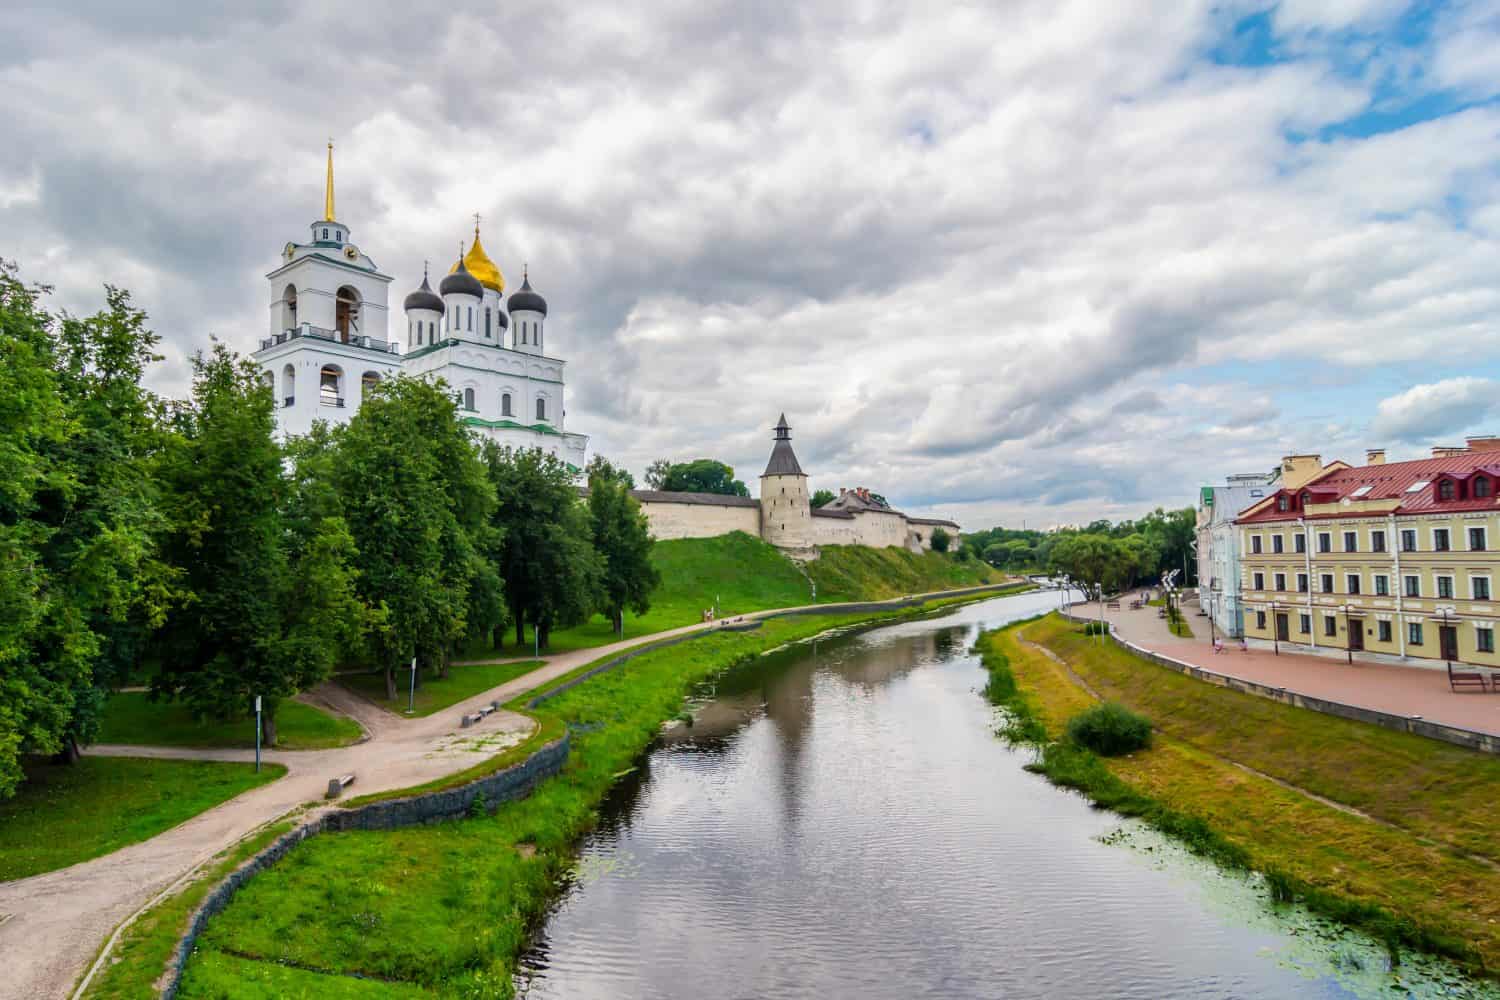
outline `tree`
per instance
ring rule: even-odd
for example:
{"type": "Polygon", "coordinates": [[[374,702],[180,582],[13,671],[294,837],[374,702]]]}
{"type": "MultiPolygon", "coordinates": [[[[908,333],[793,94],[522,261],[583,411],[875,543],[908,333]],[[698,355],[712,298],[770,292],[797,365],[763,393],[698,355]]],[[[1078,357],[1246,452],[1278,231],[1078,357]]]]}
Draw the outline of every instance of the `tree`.
{"type": "MultiPolygon", "coordinates": [[[[397,673],[415,658],[443,669],[451,646],[469,631],[476,597],[504,601],[498,581],[486,575],[481,553],[499,551],[499,543],[490,533],[495,500],[487,476],[445,384],[404,377],[387,378],[368,391],[355,417],[336,436],[332,464],[336,492],[357,549],[358,590],[364,604],[384,612],[367,634],[364,654],[384,672],[387,698],[395,698],[397,673]]],[[[484,611],[493,618],[498,612],[491,606],[484,611]]]]}
{"type": "Polygon", "coordinates": [[[834,493],[828,489],[819,489],[813,493],[810,503],[811,508],[821,508],[830,503],[836,498],[834,493]]]}
{"type": "Polygon", "coordinates": [[[630,493],[627,473],[624,478],[602,457],[596,456],[590,465],[588,506],[594,547],[601,560],[600,594],[603,607],[617,634],[623,636],[623,617],[626,607],[639,616],[649,610],[651,594],[660,583],[660,575],[650,558],[653,543],[647,519],[630,493]]]}
{"type": "Polygon", "coordinates": [[[1121,542],[1104,534],[1090,533],[1077,533],[1061,536],[1051,549],[1049,569],[1053,572],[1066,574],[1073,582],[1082,586],[1092,595],[1112,592],[1128,583],[1134,566],[1132,554],[1121,542]]]}
{"type": "Polygon", "coordinates": [[[931,536],[931,544],[932,550],[941,553],[946,553],[950,547],[951,537],[947,531],[940,527],[935,527],[931,536]]]}
{"type": "Polygon", "coordinates": [[[507,448],[486,441],[481,454],[498,502],[491,522],[503,535],[500,570],[518,645],[524,642],[525,625],[529,622],[536,631],[538,646],[547,644],[552,627],[565,627],[585,621],[599,602],[602,565],[592,541],[588,513],[578,495],[571,468],[559,459],[536,448],[507,448]]]}
{"type": "Polygon", "coordinates": [[[627,491],[635,490],[635,480],[631,473],[622,467],[616,467],[601,455],[595,454],[585,466],[585,477],[591,484],[597,475],[619,484],[627,491]]]}
{"type": "MultiPolygon", "coordinates": [[[[732,467],[712,459],[698,459],[691,462],[674,464],[669,467],[661,479],[661,485],[655,488],[668,492],[693,492],[740,496],[749,496],[749,490],[743,482],[734,478],[734,471],[732,467]]],[[[652,474],[648,469],[648,482],[652,474]]]]}
{"type": "Polygon", "coordinates": [[[648,489],[656,491],[664,490],[667,477],[673,465],[669,459],[661,458],[653,461],[647,468],[644,477],[648,489]]]}
{"type": "Polygon", "coordinates": [[[263,735],[268,746],[276,744],[276,716],[280,701],[327,678],[341,651],[357,639],[364,626],[364,610],[353,594],[352,540],[342,518],[310,515],[311,502],[296,506],[302,516],[288,517],[289,484],[275,437],[272,390],[254,363],[238,358],[221,343],[194,357],[193,400],[176,411],[173,436],[162,453],[159,470],[169,523],[162,549],[182,580],[182,593],[155,639],[160,671],[151,679],[154,696],[183,699],[199,716],[229,717],[248,712],[256,696],[263,698],[263,735]]]}

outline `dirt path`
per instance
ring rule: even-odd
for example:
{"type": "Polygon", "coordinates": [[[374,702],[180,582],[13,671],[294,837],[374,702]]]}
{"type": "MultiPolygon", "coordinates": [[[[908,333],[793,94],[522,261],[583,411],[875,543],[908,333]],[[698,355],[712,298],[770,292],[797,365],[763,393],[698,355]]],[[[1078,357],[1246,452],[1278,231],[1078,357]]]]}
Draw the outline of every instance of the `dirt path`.
{"type": "MultiPolygon", "coordinates": [[[[392,714],[332,683],[309,692],[305,700],[356,719],[370,737],[349,747],[315,751],[265,751],[262,758],[288,767],[285,777],[223,803],[147,841],[65,869],[0,884],[0,956],[5,956],[0,998],[67,998],[120,923],[133,917],[166,890],[238,840],[304,804],[321,804],[329,778],[352,771],[356,776],[354,795],[415,786],[473,766],[481,759],[474,750],[478,744],[493,755],[527,737],[535,723],[513,712],[495,712],[469,729],[460,729],[460,718],[497,699],[507,701],[596,660],[658,639],[719,628],[717,623],[698,623],[604,646],[554,655],[534,671],[424,718],[407,719],[392,714]]],[[[254,751],[95,745],[86,754],[231,761],[253,761],[254,751]]],[[[793,608],[743,614],[733,620],[758,620],[793,608]]],[[[938,597],[947,591],[917,596],[938,597]]]]}

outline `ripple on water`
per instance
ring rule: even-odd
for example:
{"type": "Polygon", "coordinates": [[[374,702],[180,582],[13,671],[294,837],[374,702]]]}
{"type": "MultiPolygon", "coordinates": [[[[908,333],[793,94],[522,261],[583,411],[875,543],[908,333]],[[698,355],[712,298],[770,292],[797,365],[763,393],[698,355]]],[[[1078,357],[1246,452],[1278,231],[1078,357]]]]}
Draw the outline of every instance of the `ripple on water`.
{"type": "Polygon", "coordinates": [[[977,629],[1052,606],[1050,594],[988,602],[941,621],[911,623],[790,649],[725,680],[689,736],[679,733],[650,753],[638,788],[619,797],[581,851],[580,876],[537,940],[517,987],[530,1000],[729,997],[842,998],[1119,997],[1146,1000],[1432,995],[1439,978],[1411,967],[1405,988],[1383,971],[1377,945],[1269,913],[1252,881],[1213,870],[1133,827],[1103,843],[1120,821],[1021,769],[1026,758],[993,738],[993,714],[979,694],[984,674],[968,652],[977,629]]]}

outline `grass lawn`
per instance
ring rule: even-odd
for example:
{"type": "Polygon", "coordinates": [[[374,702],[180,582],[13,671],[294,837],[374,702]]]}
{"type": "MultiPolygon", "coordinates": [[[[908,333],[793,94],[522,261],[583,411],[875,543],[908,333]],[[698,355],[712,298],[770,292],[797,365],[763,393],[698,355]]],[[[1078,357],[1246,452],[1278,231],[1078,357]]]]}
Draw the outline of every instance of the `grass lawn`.
{"type": "Polygon", "coordinates": [[[555,897],[557,882],[573,867],[576,838],[593,823],[598,802],[630,766],[697,683],[770,648],[841,624],[871,618],[867,615],[773,621],[751,633],[716,632],[686,644],[646,654],[567,691],[536,710],[544,728],[572,727],[572,752],[561,774],[540,784],[527,799],[503,804],[493,816],[385,832],[349,832],[312,838],[241,889],[227,909],[210,923],[187,970],[181,997],[224,997],[217,970],[222,956],[259,959],[267,977],[288,966],[343,976],[361,975],[453,996],[510,996],[510,975],[529,928],[555,897]]]}
{"type": "MultiPolygon", "coordinates": [[[[541,665],[541,661],[525,660],[451,667],[447,678],[422,678],[415,692],[415,716],[426,716],[527,673],[541,665]]],[[[393,701],[387,699],[383,674],[378,673],[338,675],[337,682],[396,714],[404,714],[409,704],[409,673],[398,673],[398,696],[393,701]]]]}
{"type": "MultiPolygon", "coordinates": [[[[175,703],[150,701],[144,692],[122,692],[112,696],[106,706],[97,743],[216,748],[255,747],[255,728],[253,716],[228,721],[196,719],[185,706],[175,703]]],[[[278,709],[278,749],[323,749],[348,745],[357,741],[363,733],[356,722],[298,702],[283,699],[278,709]]]]}
{"type": "MultiPolygon", "coordinates": [[[[739,532],[716,537],[658,541],[651,556],[663,579],[646,615],[625,614],[623,638],[629,639],[699,622],[703,611],[717,602],[722,614],[729,615],[812,603],[810,582],[790,559],[761,539],[739,532]]],[[[888,598],[943,589],[953,589],[1003,580],[1005,575],[980,562],[960,562],[938,553],[915,554],[896,548],[878,549],[855,546],[828,546],[806,571],[817,584],[818,603],[888,598]]],[[[556,653],[601,646],[620,640],[604,617],[596,615],[586,624],[554,632],[544,653],[556,653]]],[[[531,640],[515,646],[513,628],[499,650],[483,640],[464,650],[463,659],[532,656],[531,640]]]]}
{"type": "Polygon", "coordinates": [[[258,775],[251,764],[84,756],[76,765],[37,764],[26,767],[27,777],[15,797],[0,804],[0,882],[62,868],[143,841],[251,788],[267,783],[284,774],[284,766],[266,764],[258,775]]]}
{"type": "Polygon", "coordinates": [[[1007,664],[1045,733],[1061,733],[1068,718],[1094,701],[1068,674],[1069,669],[1105,697],[1148,716],[1157,730],[1154,748],[1125,758],[1079,763],[1077,750],[1048,750],[1041,759],[1044,773],[1128,813],[1166,809],[1174,824],[1255,868],[1284,875],[1316,909],[1370,926],[1379,934],[1500,968],[1500,843],[1493,835],[1500,821],[1500,759],[1437,741],[1295,708],[1197,681],[1081,635],[1076,627],[1055,616],[986,636],[981,646],[1007,664]],[[1242,769],[1246,767],[1372,816],[1380,823],[1344,812],[1242,769]],[[1065,660],[1067,669],[1017,639],[1020,634],[1065,660]]]}

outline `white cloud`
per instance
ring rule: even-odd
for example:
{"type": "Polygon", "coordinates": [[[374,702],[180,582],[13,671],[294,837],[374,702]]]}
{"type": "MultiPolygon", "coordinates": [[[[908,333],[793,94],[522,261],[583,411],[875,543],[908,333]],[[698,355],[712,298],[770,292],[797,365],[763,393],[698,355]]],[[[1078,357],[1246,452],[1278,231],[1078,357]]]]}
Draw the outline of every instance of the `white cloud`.
{"type": "Polygon", "coordinates": [[[1473,427],[1495,411],[1497,383],[1490,378],[1458,377],[1433,383],[1416,385],[1402,393],[1380,400],[1370,428],[1374,434],[1408,442],[1419,442],[1473,427]]]}

